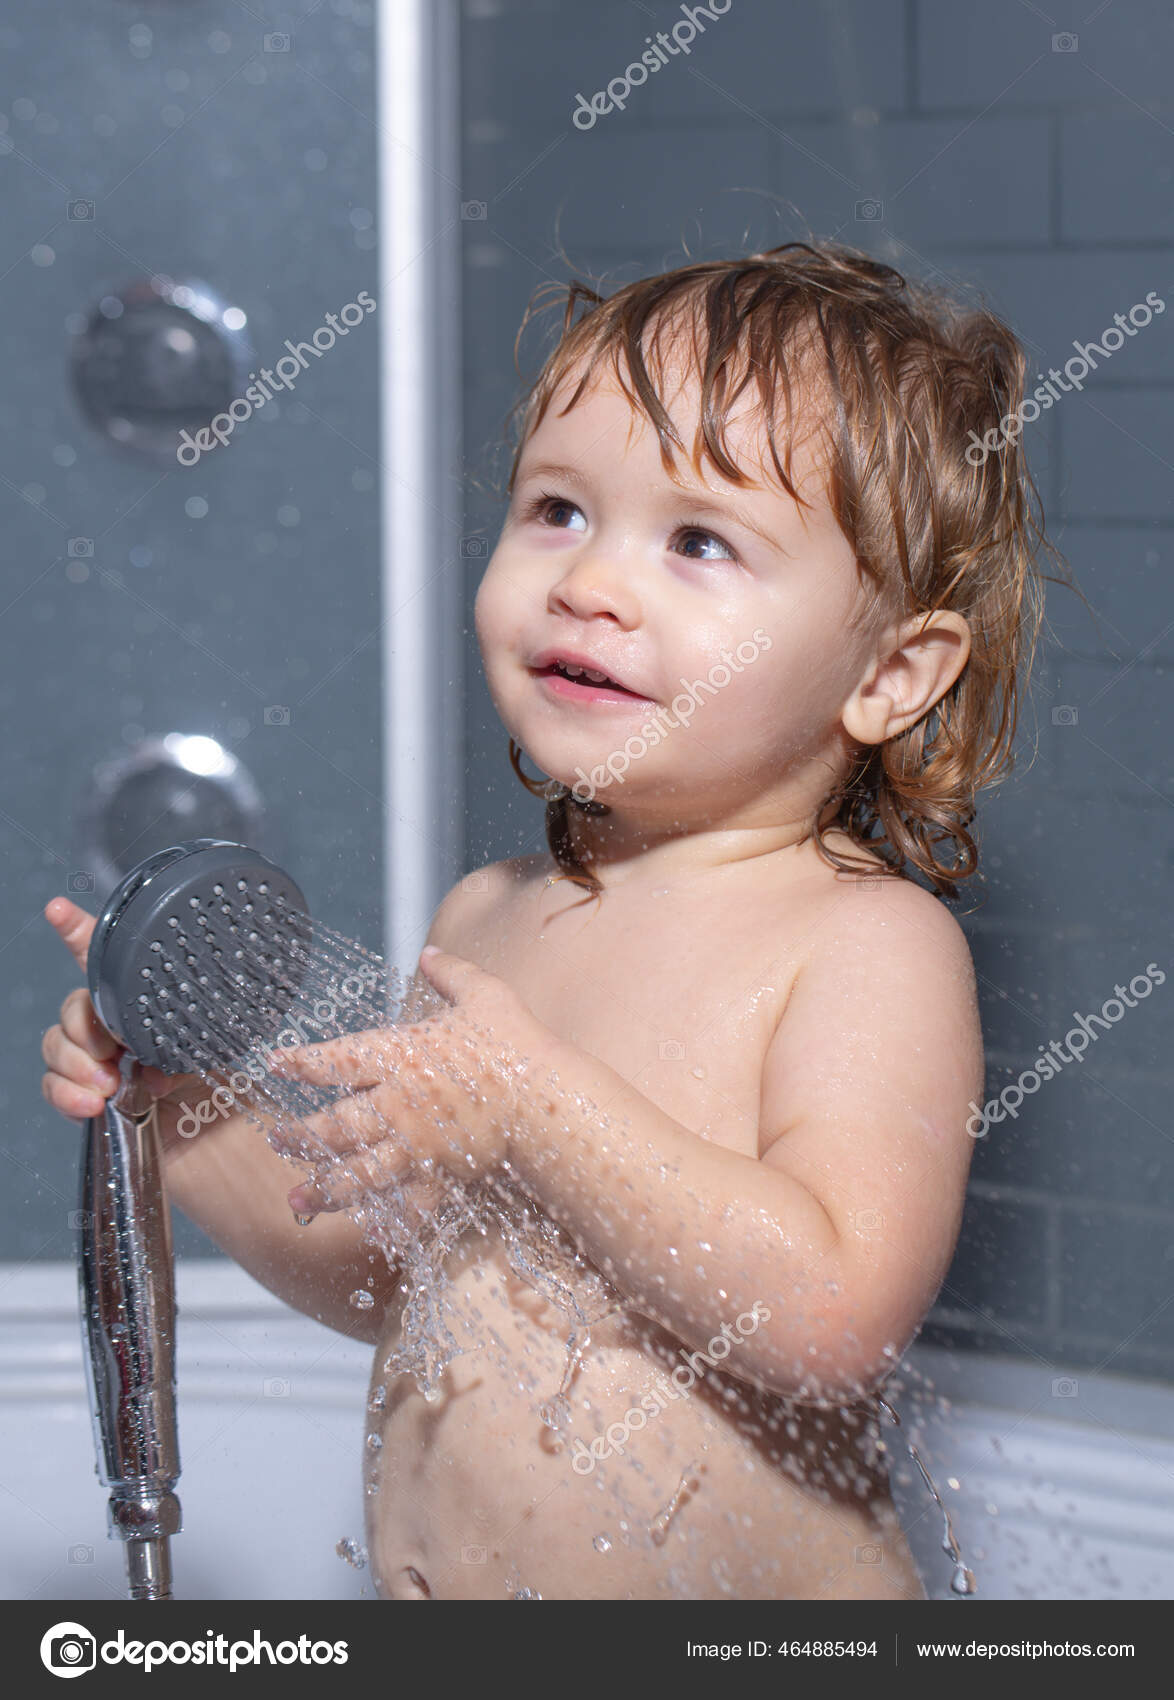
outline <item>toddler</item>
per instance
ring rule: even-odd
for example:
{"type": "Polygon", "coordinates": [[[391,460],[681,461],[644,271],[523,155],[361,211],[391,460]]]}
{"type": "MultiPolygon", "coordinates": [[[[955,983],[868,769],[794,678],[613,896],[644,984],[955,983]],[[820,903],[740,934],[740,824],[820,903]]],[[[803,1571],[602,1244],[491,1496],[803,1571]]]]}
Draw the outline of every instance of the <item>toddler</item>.
{"type": "MultiPolygon", "coordinates": [[[[936,1297],[956,1244],[972,1147],[968,1105],[982,1097],[983,1059],[971,956],[947,904],[976,871],[975,797],[1010,765],[1020,682],[1041,618],[1038,507],[1013,434],[976,465],[966,451],[1019,405],[1025,362],[1012,333],[987,311],[968,312],[847,248],[798,243],[637,280],[606,298],[573,283],[558,341],[524,399],[506,517],[476,600],[477,639],[516,773],[545,802],[548,851],[495,863],[458,883],[439,906],[419,968],[446,1005],[423,1021],[297,1049],[278,1065],[292,1079],[344,1088],[312,1130],[331,1157],[291,1191],[288,1161],[239,1114],[181,1141],[173,1124],[194,1086],[155,1075],[171,1198],[231,1255],[296,1308],[375,1345],[367,1440],[368,1548],[383,1598],[924,1598],[890,1497],[878,1396],[936,1297]],[[385,1188],[406,1188],[424,1213],[451,1187],[499,1189],[558,1241],[581,1296],[568,1354],[568,1310],[521,1277],[503,1232],[466,1233],[446,1257],[444,1294],[468,1329],[432,1390],[395,1366],[409,1289],[394,1258],[374,1261],[356,1204],[385,1188]],[[356,1313],[348,1295],[366,1285],[376,1303],[356,1313]]],[[[79,988],[44,1039],[46,1097],[66,1117],[94,1114],[114,1085],[117,1049],[79,988]]],[[[61,896],[45,912],[82,965],[93,921],[61,896]]]]}

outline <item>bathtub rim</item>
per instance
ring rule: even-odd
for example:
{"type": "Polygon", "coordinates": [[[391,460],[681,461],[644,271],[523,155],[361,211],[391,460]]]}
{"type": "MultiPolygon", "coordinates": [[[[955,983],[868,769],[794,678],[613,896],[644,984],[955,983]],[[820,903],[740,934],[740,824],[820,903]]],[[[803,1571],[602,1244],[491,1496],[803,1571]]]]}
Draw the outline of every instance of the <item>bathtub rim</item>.
{"type": "MultiPolygon", "coordinates": [[[[1075,1426],[1098,1424],[1157,1439],[1174,1439],[1174,1384],[1053,1363],[1031,1357],[913,1343],[888,1386],[896,1386],[895,1409],[916,1409],[918,1383],[902,1374],[907,1365],[929,1379],[934,1397],[971,1409],[1032,1412],[1044,1420],[1075,1426]],[[1051,1382],[1063,1379],[1075,1381],[1079,1392],[1073,1397],[1052,1395],[1051,1382]]],[[[248,1328],[252,1351],[260,1341],[264,1359],[278,1361],[308,1329],[320,1332],[324,1351],[333,1345],[349,1359],[363,1359],[369,1367],[374,1348],[338,1333],[293,1309],[227,1258],[179,1258],[176,1262],[176,1289],[181,1331],[189,1333],[191,1323],[234,1324],[248,1328]]],[[[73,1330],[79,1364],[81,1345],[77,1269],[69,1260],[0,1264],[0,1373],[11,1395],[11,1374],[26,1357],[22,1339],[30,1325],[62,1324],[73,1330]]],[[[185,1382],[184,1392],[204,1392],[205,1375],[185,1382]]],[[[60,1354],[63,1337],[58,1331],[55,1361],[59,1370],[65,1367],[60,1354]]]]}

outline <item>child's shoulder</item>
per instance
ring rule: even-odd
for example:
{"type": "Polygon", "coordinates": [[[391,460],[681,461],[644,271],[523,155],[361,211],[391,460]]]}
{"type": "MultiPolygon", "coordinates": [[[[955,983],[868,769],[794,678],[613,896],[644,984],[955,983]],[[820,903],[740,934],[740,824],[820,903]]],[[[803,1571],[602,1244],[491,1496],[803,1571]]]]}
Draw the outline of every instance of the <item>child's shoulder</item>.
{"type": "Polygon", "coordinates": [[[947,972],[972,965],[969,943],[961,924],[942,899],[907,877],[885,873],[856,876],[826,869],[814,883],[810,894],[813,910],[810,938],[813,952],[838,954],[850,949],[854,955],[918,960],[924,971],[934,965],[947,972]]]}
{"type": "Polygon", "coordinates": [[[549,872],[552,860],[546,853],[512,857],[487,864],[466,874],[452,886],[436,910],[429,935],[430,940],[442,948],[459,952],[470,924],[489,909],[511,900],[549,872]]]}
{"type": "Polygon", "coordinates": [[[816,1125],[857,1114],[868,1097],[872,1114],[882,1098],[889,1107],[875,1125],[893,1128],[916,1105],[928,1125],[964,1127],[969,1102],[983,1091],[983,1044],[974,966],[965,932],[940,898],[908,879],[888,875],[857,880],[842,875],[819,891],[818,905],[804,914],[797,970],[764,1063],[763,1103],[780,1106],[774,1116],[816,1125]]]}

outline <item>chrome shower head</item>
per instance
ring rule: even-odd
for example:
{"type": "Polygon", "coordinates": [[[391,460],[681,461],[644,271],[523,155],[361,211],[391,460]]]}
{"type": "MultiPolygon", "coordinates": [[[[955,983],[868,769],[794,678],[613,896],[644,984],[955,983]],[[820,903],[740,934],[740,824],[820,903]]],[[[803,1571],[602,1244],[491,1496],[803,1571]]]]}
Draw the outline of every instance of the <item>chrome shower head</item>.
{"type": "Polygon", "coordinates": [[[110,895],[92,935],[88,957],[89,991],[99,1019],[139,1061],[174,1075],[221,1067],[277,1034],[284,1014],[296,1000],[309,955],[311,934],[303,893],[286,873],[255,850],[229,841],[207,838],[188,841],[155,854],[137,866],[110,895]]]}
{"type": "Polygon", "coordinates": [[[120,1064],[124,1085],[87,1124],[82,1168],[79,1268],[85,1359],[99,1475],[109,1489],[109,1532],[125,1542],[130,1599],[161,1600],[171,1598],[170,1538],[182,1528],[175,1487],[180,1473],[174,1373],[175,1312],[171,1232],[154,1106],[139,1077],[141,1064],[154,1065],[167,1074],[222,1072],[256,1043],[273,1040],[296,998],[309,960],[310,926],[302,893],[289,876],[255,851],[236,843],[205,837],[154,854],[133,870],[111,895],[91,937],[87,966],[91,999],[100,1020],[126,1048],[120,1064]]]}

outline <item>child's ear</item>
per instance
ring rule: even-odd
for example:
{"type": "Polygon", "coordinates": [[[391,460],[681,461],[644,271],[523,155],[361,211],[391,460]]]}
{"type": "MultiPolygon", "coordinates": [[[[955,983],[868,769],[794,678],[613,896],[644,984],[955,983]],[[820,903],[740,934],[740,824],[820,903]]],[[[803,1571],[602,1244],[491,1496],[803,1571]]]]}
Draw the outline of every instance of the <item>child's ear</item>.
{"type": "Polygon", "coordinates": [[[865,676],[844,705],[841,716],[845,732],[859,743],[877,746],[913,726],[948,691],[965,667],[970,654],[971,634],[965,618],[956,612],[944,610],[911,617],[896,628],[888,628],[865,676]]]}

